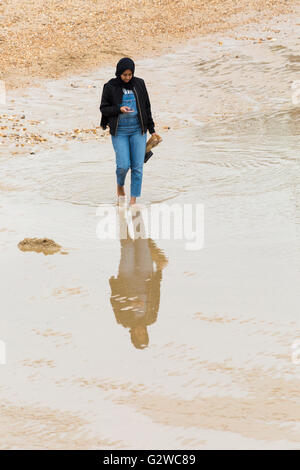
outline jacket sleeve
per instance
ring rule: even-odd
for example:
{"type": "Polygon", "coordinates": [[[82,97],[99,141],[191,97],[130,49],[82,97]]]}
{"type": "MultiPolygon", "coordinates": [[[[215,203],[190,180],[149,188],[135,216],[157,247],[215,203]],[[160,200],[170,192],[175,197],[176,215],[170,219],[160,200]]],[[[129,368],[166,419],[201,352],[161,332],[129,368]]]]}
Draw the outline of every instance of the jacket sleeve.
{"type": "Polygon", "coordinates": [[[145,82],[143,79],[144,88],[145,92],[146,110],[148,117],[148,123],[147,127],[149,131],[150,135],[151,134],[155,133],[155,127],[152,116],[151,110],[151,106],[145,82]]]}
{"type": "Polygon", "coordinates": [[[119,105],[112,105],[110,97],[109,88],[106,83],[105,85],[104,83],[101,100],[100,106],[100,110],[103,115],[107,117],[114,116],[115,116],[121,113],[119,105]]]}

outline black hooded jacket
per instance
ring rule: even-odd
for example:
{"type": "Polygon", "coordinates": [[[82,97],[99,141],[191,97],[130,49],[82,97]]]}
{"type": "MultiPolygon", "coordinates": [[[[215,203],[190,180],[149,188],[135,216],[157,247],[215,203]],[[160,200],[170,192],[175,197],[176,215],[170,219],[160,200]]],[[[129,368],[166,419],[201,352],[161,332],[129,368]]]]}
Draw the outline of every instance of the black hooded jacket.
{"type": "MultiPolygon", "coordinates": [[[[100,106],[100,111],[102,114],[100,125],[104,130],[109,125],[111,135],[116,135],[117,128],[120,114],[122,113],[120,110],[123,94],[122,90],[115,77],[104,84],[102,94],[100,106]]],[[[136,99],[139,119],[143,135],[148,130],[150,134],[155,133],[154,123],[152,118],[150,100],[144,80],[135,76],[135,84],[133,90],[136,99]]]]}

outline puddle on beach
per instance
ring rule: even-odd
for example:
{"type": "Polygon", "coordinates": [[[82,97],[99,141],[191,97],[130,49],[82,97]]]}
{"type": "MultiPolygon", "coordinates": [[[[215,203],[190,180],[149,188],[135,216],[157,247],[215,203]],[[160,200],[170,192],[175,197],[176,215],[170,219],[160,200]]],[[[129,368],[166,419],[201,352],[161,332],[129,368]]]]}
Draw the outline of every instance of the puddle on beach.
{"type": "MultiPolygon", "coordinates": [[[[27,119],[41,121],[36,131],[47,139],[34,147],[35,154],[24,151],[13,156],[1,148],[0,203],[1,223],[0,236],[3,313],[1,317],[0,338],[6,345],[6,365],[1,365],[2,414],[5,418],[0,448],[141,448],[145,449],[248,448],[300,448],[300,365],[296,365],[296,340],[300,342],[299,313],[300,182],[299,159],[300,104],[293,104],[293,83],[300,78],[299,29],[294,18],[287,23],[273,21],[268,28],[250,26],[188,42],[186,47],[157,58],[136,61],[136,75],[145,78],[150,95],[156,129],[164,139],[145,167],[141,202],[149,209],[162,203],[204,204],[204,247],[199,250],[186,250],[186,239],[98,239],[96,233],[99,207],[115,207],[115,162],[110,137],[103,132],[86,139],[56,138],[55,133],[66,132],[69,137],[76,128],[94,129],[100,122],[99,104],[103,83],[114,75],[114,66],[56,82],[46,81],[38,89],[10,92],[4,113],[22,115],[27,119]],[[50,238],[67,250],[68,256],[19,251],[18,243],[26,237],[50,238]]],[[[130,173],[125,186],[129,192],[130,173]]]]}

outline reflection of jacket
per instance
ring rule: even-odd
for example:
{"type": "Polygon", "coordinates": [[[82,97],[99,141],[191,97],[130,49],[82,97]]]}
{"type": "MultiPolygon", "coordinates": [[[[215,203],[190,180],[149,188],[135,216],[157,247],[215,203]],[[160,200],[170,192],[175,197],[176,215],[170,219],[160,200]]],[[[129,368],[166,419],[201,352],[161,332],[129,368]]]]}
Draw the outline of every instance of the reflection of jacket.
{"type": "MultiPolygon", "coordinates": [[[[122,103],[123,92],[121,87],[119,85],[115,77],[104,84],[102,94],[100,106],[100,110],[102,114],[100,125],[104,130],[109,125],[111,135],[116,135],[117,128],[120,114],[121,114],[120,107],[122,103]]],[[[143,135],[148,129],[151,135],[155,132],[153,119],[152,118],[151,107],[149,97],[145,83],[143,79],[135,77],[135,85],[133,90],[136,99],[138,111],[138,115],[143,135]]]]}
{"type": "Polygon", "coordinates": [[[116,278],[112,277],[109,280],[111,288],[111,296],[110,300],[117,322],[121,324],[125,327],[131,327],[139,325],[147,326],[155,322],[158,314],[160,299],[160,283],[163,275],[160,270],[153,273],[149,281],[145,282],[145,288],[146,306],[145,313],[141,316],[135,316],[134,313],[130,307],[132,303],[127,297],[134,297],[138,294],[132,289],[128,289],[127,279],[120,275],[116,278]],[[126,299],[119,300],[123,297],[126,297],[126,299]]]}
{"type": "Polygon", "coordinates": [[[159,249],[151,238],[148,238],[148,248],[150,251],[152,260],[158,265],[158,269],[155,272],[152,265],[152,272],[141,272],[138,267],[131,273],[119,273],[116,278],[112,276],[109,280],[111,291],[111,296],[110,300],[117,322],[121,324],[125,327],[133,327],[139,325],[147,326],[155,322],[157,318],[160,301],[160,286],[162,278],[162,271],[159,266],[161,260],[167,260],[162,250],[159,249]],[[145,299],[146,306],[142,314],[135,314],[131,298],[136,298],[145,299]]]}

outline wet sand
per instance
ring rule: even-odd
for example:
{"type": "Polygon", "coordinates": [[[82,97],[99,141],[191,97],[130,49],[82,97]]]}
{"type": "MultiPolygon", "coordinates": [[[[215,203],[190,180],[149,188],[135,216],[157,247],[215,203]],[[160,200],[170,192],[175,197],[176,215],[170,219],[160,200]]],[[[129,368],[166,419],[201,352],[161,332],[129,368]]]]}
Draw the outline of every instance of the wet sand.
{"type": "Polygon", "coordinates": [[[11,90],[3,113],[5,125],[24,123],[23,146],[13,137],[1,137],[0,273],[3,311],[0,322],[0,339],[6,343],[6,365],[1,364],[1,448],[86,449],[300,449],[299,404],[300,366],[292,362],[293,342],[300,340],[299,313],[300,231],[299,106],[292,104],[291,85],[299,73],[299,30],[296,16],[281,15],[265,24],[240,26],[232,30],[191,39],[179,49],[175,44],[166,55],[137,59],[137,75],[144,78],[149,88],[155,123],[164,140],[145,166],[142,199],[148,209],[163,202],[205,204],[205,242],[202,251],[186,251],[183,240],[154,239],[138,245],[122,243],[120,239],[100,240],[96,234],[101,206],[115,207],[114,156],[109,135],[99,129],[99,102],[102,85],[114,72],[111,65],[65,78],[41,81],[38,88],[11,90]],[[139,267],[126,274],[134,252],[144,265],[156,264],[147,316],[130,316],[130,308],[140,309],[142,295],[137,303],[134,288],[148,282],[139,267]],[[51,239],[67,251],[45,256],[42,252],[20,251],[18,243],[27,238],[51,239]],[[149,343],[145,349],[138,349],[130,330],[139,331],[148,331],[149,343]],[[42,138],[32,143],[32,134],[42,138]],[[172,106],[176,91],[176,107],[172,106]]]}
{"type": "Polygon", "coordinates": [[[293,6],[297,4],[297,0],[242,0],[238,2],[231,0],[179,0],[175,1],[147,0],[119,0],[114,6],[110,0],[103,0],[99,3],[92,0],[76,0],[60,2],[56,0],[49,2],[38,0],[9,0],[0,5],[2,24],[0,39],[0,80],[5,80],[6,90],[34,85],[39,86],[39,78],[57,78],[94,69],[103,65],[114,64],[123,56],[131,56],[137,59],[144,57],[152,57],[166,51],[176,43],[179,48],[185,39],[215,32],[223,32],[237,26],[255,21],[262,22],[279,14],[285,14],[293,11],[293,6]]]}

